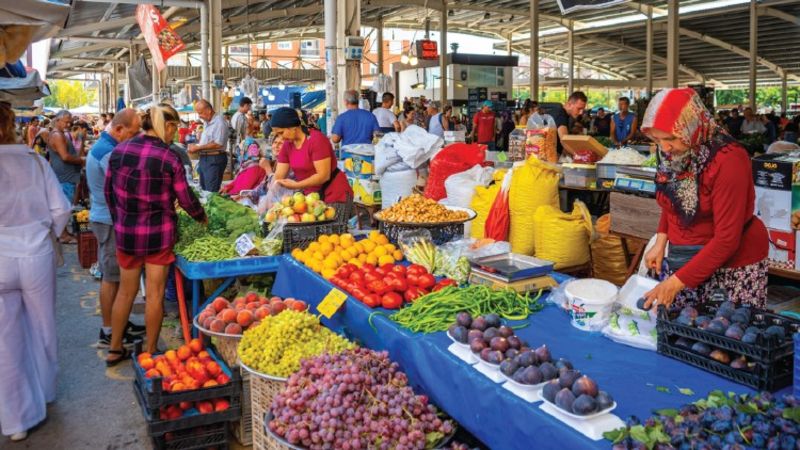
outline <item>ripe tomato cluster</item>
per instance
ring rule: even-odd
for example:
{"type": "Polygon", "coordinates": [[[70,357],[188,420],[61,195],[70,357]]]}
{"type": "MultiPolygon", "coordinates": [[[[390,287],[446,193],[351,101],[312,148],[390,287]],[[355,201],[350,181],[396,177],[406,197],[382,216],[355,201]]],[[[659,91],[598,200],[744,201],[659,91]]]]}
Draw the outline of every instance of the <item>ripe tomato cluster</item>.
{"type": "Polygon", "coordinates": [[[395,264],[385,264],[377,268],[369,265],[365,265],[359,268],[352,264],[345,264],[337,270],[336,274],[330,279],[331,283],[347,292],[355,298],[371,308],[380,307],[391,309],[399,309],[406,302],[412,302],[424,295],[450,285],[456,284],[453,280],[443,279],[437,283],[435,277],[422,266],[414,264],[407,266],[395,264]]]}

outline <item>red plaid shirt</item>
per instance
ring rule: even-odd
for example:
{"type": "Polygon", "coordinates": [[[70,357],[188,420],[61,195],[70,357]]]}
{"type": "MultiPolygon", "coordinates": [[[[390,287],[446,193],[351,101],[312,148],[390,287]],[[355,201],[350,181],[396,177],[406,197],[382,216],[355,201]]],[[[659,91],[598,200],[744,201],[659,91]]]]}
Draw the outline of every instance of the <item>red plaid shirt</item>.
{"type": "Polygon", "coordinates": [[[177,240],[177,216],[175,208],[175,201],[195,219],[201,222],[206,217],[204,209],[190,188],[179,156],[158,138],[141,135],[117,145],[111,155],[105,181],[105,194],[114,225],[117,250],[133,256],[144,256],[157,253],[172,248],[177,240]]]}

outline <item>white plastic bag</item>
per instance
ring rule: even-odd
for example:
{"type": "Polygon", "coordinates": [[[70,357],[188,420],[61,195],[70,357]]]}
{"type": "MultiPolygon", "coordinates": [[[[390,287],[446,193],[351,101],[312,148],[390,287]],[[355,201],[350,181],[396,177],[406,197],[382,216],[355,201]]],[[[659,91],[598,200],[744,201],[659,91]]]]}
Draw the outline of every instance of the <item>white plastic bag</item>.
{"type": "Polygon", "coordinates": [[[417,183],[417,173],[414,169],[394,172],[385,172],[381,177],[379,182],[381,189],[381,205],[382,209],[387,209],[403,198],[410,196],[413,192],[413,190],[417,183]]]}
{"type": "Polygon", "coordinates": [[[656,286],[658,281],[634,274],[625,284],[620,291],[618,302],[614,306],[607,326],[603,328],[602,333],[611,340],[619,343],[637,348],[656,351],[657,347],[657,337],[656,326],[657,322],[656,309],[654,308],[649,311],[640,310],[637,306],[638,300],[647,292],[656,286]]]}
{"type": "Polygon", "coordinates": [[[425,129],[415,125],[411,125],[403,132],[402,132],[395,143],[394,148],[405,164],[412,168],[417,168],[435,156],[442,147],[444,142],[442,138],[436,135],[428,133],[425,129]]]}
{"type": "Polygon", "coordinates": [[[259,200],[257,211],[261,215],[265,214],[274,204],[280,202],[282,197],[286,195],[292,196],[295,191],[284,187],[278,184],[274,178],[268,182],[268,188],[266,194],[262,196],[259,200]]]}
{"type": "Polygon", "coordinates": [[[537,113],[533,113],[529,118],[526,125],[526,129],[530,130],[534,130],[546,128],[557,128],[555,122],[554,118],[548,114],[541,115],[537,113]]]}
{"type": "Polygon", "coordinates": [[[465,171],[449,176],[445,181],[445,187],[449,205],[465,208],[469,208],[477,186],[486,186],[492,182],[493,168],[476,165],[465,171]]]}

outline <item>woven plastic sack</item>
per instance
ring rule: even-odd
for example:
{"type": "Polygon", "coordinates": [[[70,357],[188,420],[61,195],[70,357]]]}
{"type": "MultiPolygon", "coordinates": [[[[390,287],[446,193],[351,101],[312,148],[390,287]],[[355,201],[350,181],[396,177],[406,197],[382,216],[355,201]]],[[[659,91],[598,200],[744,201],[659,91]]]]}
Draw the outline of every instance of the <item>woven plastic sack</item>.
{"type": "Polygon", "coordinates": [[[480,165],[476,165],[465,171],[454,174],[447,178],[445,182],[445,186],[447,195],[448,205],[466,208],[469,206],[475,193],[475,188],[479,186],[487,186],[492,182],[493,178],[492,176],[494,169],[490,167],[483,167],[480,165]]]}
{"type": "Polygon", "coordinates": [[[537,209],[541,206],[552,206],[557,208],[559,203],[558,185],[560,176],[558,167],[530,156],[524,164],[514,168],[509,195],[509,203],[511,220],[509,232],[509,239],[513,252],[526,255],[533,255],[535,250],[535,242],[533,217],[537,209]]]}
{"type": "Polygon", "coordinates": [[[470,204],[470,208],[476,211],[476,217],[471,223],[471,230],[470,237],[481,240],[484,236],[484,228],[491,207],[500,189],[500,183],[495,183],[487,187],[479,186],[475,187],[475,193],[470,204]]]}
{"type": "Polygon", "coordinates": [[[555,262],[555,269],[577,266],[588,263],[590,259],[590,241],[593,231],[591,216],[586,207],[582,202],[576,200],[572,213],[564,213],[556,206],[547,205],[539,207],[533,217],[536,246],[536,257],[555,262]]]}
{"type": "Polygon", "coordinates": [[[596,240],[592,242],[591,247],[593,276],[610,282],[621,287],[626,282],[627,268],[627,263],[623,245],[619,237],[609,235],[610,227],[610,215],[607,214],[600,217],[595,224],[595,230],[598,236],[596,240]]]}
{"type": "Polygon", "coordinates": [[[428,178],[424,193],[426,197],[433,199],[437,201],[446,197],[446,190],[444,184],[445,180],[451,175],[467,170],[477,164],[483,163],[485,159],[485,150],[486,146],[477,144],[454,143],[444,148],[431,160],[428,178]]]}

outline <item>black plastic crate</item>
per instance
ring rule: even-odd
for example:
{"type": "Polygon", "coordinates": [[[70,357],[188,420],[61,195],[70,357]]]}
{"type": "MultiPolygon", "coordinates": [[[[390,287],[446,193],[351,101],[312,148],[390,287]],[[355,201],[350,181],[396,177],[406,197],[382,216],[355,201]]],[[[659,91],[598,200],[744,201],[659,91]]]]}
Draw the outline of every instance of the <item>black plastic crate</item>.
{"type": "Polygon", "coordinates": [[[167,433],[163,435],[152,438],[153,444],[153,448],[157,450],[194,450],[207,449],[213,447],[222,450],[228,449],[229,437],[228,426],[228,422],[220,422],[215,424],[167,433]]]}
{"type": "MultiPolygon", "coordinates": [[[[657,328],[659,335],[664,334],[671,336],[676,335],[708,344],[713,347],[746,356],[749,360],[768,363],[793,355],[794,347],[791,336],[800,331],[800,321],[763,310],[753,308],[751,315],[751,324],[763,329],[771,325],[780,325],[784,327],[787,338],[782,341],[775,337],[768,337],[760,334],[755,344],[749,344],[730,338],[691,326],[680,324],[673,320],[679,313],[678,309],[668,312],[666,308],[659,308],[657,323],[657,328]]],[[[710,303],[695,306],[699,314],[714,317],[717,309],[717,302],[708,302],[710,303]]]]}
{"type": "Polygon", "coordinates": [[[432,242],[438,246],[456,239],[463,238],[464,232],[464,223],[452,224],[436,225],[421,227],[417,225],[411,226],[392,224],[384,222],[379,222],[379,231],[385,235],[392,243],[398,243],[401,233],[408,230],[415,230],[423,228],[430,232],[432,242]]]}
{"type": "Polygon", "coordinates": [[[320,236],[324,234],[341,234],[347,232],[347,224],[334,221],[324,224],[300,226],[290,226],[284,227],[283,236],[283,252],[288,253],[297,248],[304,248],[314,241],[320,236]]]}
{"type": "MultiPolygon", "coordinates": [[[[690,350],[675,346],[674,342],[679,336],[662,333],[659,329],[658,346],[658,353],[676,359],[733,381],[737,383],[751,387],[758,390],[776,391],[792,384],[793,376],[793,355],[786,356],[770,363],[754,362],[754,366],[749,370],[737,369],[690,350]]],[[[731,355],[732,359],[737,355],[731,355]]]]}
{"type": "Polygon", "coordinates": [[[240,396],[242,382],[239,370],[231,370],[225,362],[209,347],[204,348],[214,360],[220,365],[222,369],[230,378],[230,382],[226,384],[207,388],[175,392],[168,392],[163,389],[161,378],[146,379],[142,368],[138,365],[137,356],[141,351],[141,343],[138,343],[133,356],[133,362],[135,378],[133,386],[141,391],[141,397],[146,408],[150,410],[156,410],[162,406],[173,405],[185,401],[191,402],[224,397],[227,398],[240,396]]]}
{"type": "Polygon", "coordinates": [[[147,408],[142,397],[142,389],[135,380],[134,383],[134,391],[143,413],[146,423],[148,435],[152,437],[162,436],[167,433],[179,431],[192,428],[211,425],[222,422],[226,423],[236,421],[241,417],[241,398],[237,395],[226,398],[230,404],[229,408],[223,411],[204,414],[198,414],[186,416],[171,420],[161,419],[159,409],[153,409],[147,408]]]}

